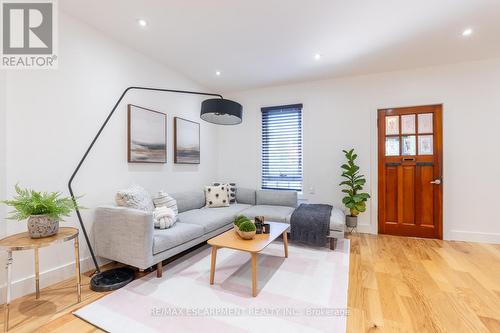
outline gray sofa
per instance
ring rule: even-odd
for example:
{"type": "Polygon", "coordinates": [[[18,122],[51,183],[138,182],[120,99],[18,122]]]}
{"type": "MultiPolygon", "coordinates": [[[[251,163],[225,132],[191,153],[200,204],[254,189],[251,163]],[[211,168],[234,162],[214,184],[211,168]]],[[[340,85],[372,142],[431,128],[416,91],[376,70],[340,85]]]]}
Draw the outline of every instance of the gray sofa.
{"type": "MultiPolygon", "coordinates": [[[[297,193],[290,191],[272,191],[238,188],[236,194],[236,202],[228,207],[214,208],[205,208],[205,196],[203,191],[188,192],[171,194],[177,201],[179,213],[177,222],[171,228],[162,230],[154,228],[152,214],[139,210],[115,206],[101,206],[96,209],[94,223],[95,249],[98,256],[142,269],[157,265],[157,272],[160,277],[162,269],[161,265],[162,261],[203,242],[231,228],[233,220],[237,215],[242,214],[252,218],[256,216],[265,216],[266,220],[289,223],[291,215],[297,206],[297,193]]],[[[342,230],[338,237],[343,236],[343,228],[344,222],[343,218],[332,224],[338,224],[337,229],[342,230]]],[[[337,219],[341,216],[336,211],[337,219]]]]}

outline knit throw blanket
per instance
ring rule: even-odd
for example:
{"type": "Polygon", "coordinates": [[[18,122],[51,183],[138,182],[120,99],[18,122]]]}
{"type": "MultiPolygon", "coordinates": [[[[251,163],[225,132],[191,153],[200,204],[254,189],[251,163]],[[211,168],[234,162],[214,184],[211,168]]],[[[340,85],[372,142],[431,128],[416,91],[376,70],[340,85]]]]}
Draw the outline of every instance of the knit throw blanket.
{"type": "Polygon", "coordinates": [[[329,231],[330,218],[332,207],[331,205],[321,204],[301,204],[293,213],[291,217],[291,240],[302,242],[314,246],[323,246],[326,244],[329,231]]]}

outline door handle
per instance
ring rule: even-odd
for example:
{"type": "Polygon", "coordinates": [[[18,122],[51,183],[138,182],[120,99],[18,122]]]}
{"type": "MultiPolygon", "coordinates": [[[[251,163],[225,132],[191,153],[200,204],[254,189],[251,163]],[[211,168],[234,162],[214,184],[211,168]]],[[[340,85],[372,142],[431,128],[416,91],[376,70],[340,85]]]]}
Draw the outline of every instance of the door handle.
{"type": "Polygon", "coordinates": [[[441,179],[436,179],[430,182],[431,184],[440,185],[441,183],[441,179]]]}

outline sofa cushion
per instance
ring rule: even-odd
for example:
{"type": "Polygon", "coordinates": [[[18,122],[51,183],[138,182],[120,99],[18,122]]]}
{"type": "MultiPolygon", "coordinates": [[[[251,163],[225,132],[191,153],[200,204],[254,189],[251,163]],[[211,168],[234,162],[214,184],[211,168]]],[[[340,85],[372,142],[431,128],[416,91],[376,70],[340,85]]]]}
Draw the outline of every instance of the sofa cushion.
{"type": "Polygon", "coordinates": [[[205,186],[205,192],[206,202],[205,206],[209,208],[225,207],[229,207],[229,192],[227,184],[223,184],[216,186],[205,186]]]}
{"type": "Polygon", "coordinates": [[[170,195],[177,201],[178,212],[180,213],[194,209],[198,209],[205,206],[205,195],[204,191],[199,190],[201,191],[183,192],[175,193],[170,195]]]}
{"type": "Polygon", "coordinates": [[[252,207],[249,205],[236,203],[227,207],[196,209],[180,213],[178,223],[184,223],[195,224],[203,227],[204,233],[208,233],[233,222],[234,218],[247,208],[252,207]]]}
{"type": "Polygon", "coordinates": [[[204,230],[201,226],[194,224],[181,223],[177,223],[170,228],[166,229],[155,229],[153,235],[153,255],[167,250],[182,244],[198,237],[202,236],[204,234],[204,230]]]}
{"type": "Polygon", "coordinates": [[[238,187],[236,193],[236,202],[238,203],[251,205],[255,205],[256,203],[256,191],[253,189],[244,188],[238,187]]]}
{"type": "Polygon", "coordinates": [[[284,206],[289,207],[297,207],[297,203],[298,199],[296,191],[288,191],[266,190],[256,190],[256,205],[284,206]]]}
{"type": "Polygon", "coordinates": [[[256,216],[264,216],[265,221],[270,221],[279,222],[290,223],[290,218],[295,208],[291,207],[280,206],[262,205],[256,205],[245,210],[240,213],[252,219],[256,216]]]}

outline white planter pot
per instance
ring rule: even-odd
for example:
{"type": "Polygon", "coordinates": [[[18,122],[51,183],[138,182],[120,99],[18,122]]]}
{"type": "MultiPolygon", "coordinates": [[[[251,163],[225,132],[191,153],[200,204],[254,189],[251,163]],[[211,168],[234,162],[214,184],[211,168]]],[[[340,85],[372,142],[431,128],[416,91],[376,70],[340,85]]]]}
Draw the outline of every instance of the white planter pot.
{"type": "Polygon", "coordinates": [[[358,218],[357,216],[353,216],[347,215],[346,218],[346,226],[350,228],[356,228],[358,223],[358,218]]]}

